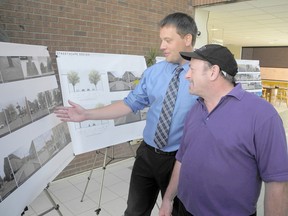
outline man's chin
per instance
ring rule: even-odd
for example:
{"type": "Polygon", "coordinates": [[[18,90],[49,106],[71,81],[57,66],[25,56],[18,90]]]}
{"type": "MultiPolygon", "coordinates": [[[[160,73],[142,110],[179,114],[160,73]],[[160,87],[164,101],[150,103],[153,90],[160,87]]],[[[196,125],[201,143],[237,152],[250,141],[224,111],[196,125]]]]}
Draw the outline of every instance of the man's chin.
{"type": "Polygon", "coordinates": [[[165,56],[165,60],[168,62],[171,62],[171,60],[168,56],[166,58],[165,56]]]}
{"type": "Polygon", "coordinates": [[[175,64],[176,64],[180,63],[174,59],[168,58],[167,57],[165,58],[167,62],[175,64]]]}
{"type": "Polygon", "coordinates": [[[189,88],[189,93],[193,95],[195,94],[195,92],[190,86],[189,88]]]}

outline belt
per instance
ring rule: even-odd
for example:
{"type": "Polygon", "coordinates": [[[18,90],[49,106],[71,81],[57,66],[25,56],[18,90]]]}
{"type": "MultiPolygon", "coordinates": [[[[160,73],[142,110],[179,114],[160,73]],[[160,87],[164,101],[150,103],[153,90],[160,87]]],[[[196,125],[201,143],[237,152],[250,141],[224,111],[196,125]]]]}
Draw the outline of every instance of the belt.
{"type": "Polygon", "coordinates": [[[143,141],[144,146],[145,146],[150,150],[157,154],[162,155],[171,156],[175,156],[177,152],[177,151],[170,152],[166,152],[161,150],[157,148],[155,148],[147,144],[143,141]]]}

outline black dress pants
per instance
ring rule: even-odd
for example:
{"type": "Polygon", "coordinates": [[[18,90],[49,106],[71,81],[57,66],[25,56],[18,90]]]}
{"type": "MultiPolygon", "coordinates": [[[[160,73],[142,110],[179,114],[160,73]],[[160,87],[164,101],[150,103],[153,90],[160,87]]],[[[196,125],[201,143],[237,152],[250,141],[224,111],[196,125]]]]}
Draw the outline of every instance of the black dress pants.
{"type": "MultiPolygon", "coordinates": [[[[155,150],[153,147],[149,146],[143,141],[137,150],[136,157],[133,168],[131,176],[130,185],[127,203],[127,208],[123,216],[150,216],[156,202],[160,190],[162,197],[164,195],[170,179],[174,165],[176,152],[171,153],[167,153],[155,150]]],[[[177,200],[174,200],[175,206],[175,211],[177,211],[178,207],[178,203],[177,200]]],[[[177,212],[175,212],[171,215],[177,216],[177,212]]]]}

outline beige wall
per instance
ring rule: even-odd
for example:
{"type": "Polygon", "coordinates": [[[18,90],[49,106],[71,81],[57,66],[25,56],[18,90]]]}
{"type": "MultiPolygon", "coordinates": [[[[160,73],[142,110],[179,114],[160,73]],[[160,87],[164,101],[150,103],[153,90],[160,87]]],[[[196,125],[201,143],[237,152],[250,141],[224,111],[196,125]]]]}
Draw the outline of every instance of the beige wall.
{"type": "Polygon", "coordinates": [[[241,55],[242,47],[234,45],[227,45],[227,47],[234,55],[235,59],[241,59],[241,55]]]}

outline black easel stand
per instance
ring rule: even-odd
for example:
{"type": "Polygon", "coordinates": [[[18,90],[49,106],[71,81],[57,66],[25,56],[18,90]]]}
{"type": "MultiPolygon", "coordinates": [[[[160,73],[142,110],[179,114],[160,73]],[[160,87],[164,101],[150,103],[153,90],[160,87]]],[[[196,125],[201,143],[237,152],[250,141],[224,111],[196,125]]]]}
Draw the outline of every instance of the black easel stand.
{"type": "MultiPolygon", "coordinates": [[[[98,216],[101,210],[100,206],[101,202],[102,194],[103,187],[105,174],[106,166],[115,159],[128,158],[131,156],[121,157],[115,158],[114,155],[114,146],[110,146],[112,147],[108,147],[105,148],[104,159],[102,168],[103,170],[101,183],[99,197],[98,207],[95,211],[98,216]],[[109,149],[111,148],[112,152],[112,156],[108,156],[108,149],[109,149]],[[109,158],[109,160],[107,163],[107,158],[109,158]]],[[[93,163],[92,168],[89,175],[87,179],[87,182],[82,196],[81,201],[82,203],[90,180],[94,169],[95,163],[96,165],[97,158],[99,154],[104,154],[99,151],[96,151],[96,153],[95,158],[93,163]]],[[[131,145],[131,141],[128,141],[129,146],[131,151],[132,152],[134,157],[136,156],[131,145]]]]}

